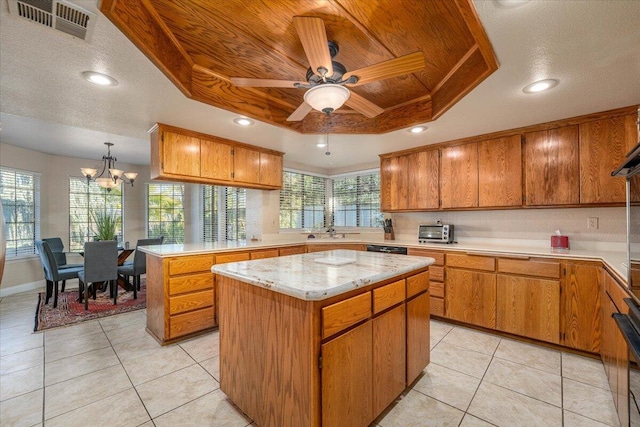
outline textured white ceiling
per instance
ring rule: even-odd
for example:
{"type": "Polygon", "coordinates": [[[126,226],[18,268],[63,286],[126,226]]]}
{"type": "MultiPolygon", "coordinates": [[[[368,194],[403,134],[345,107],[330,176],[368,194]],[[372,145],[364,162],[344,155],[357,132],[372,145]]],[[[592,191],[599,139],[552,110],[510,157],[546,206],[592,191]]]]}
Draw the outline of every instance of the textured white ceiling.
{"type": "Polygon", "coordinates": [[[0,1],[0,142],[45,152],[91,159],[104,155],[103,141],[115,142],[114,152],[122,163],[149,164],[149,142],[146,132],[156,121],[283,151],[286,164],[300,164],[328,170],[375,163],[381,153],[636,104],[640,103],[640,0],[555,0],[534,0],[516,7],[505,7],[492,0],[475,0],[476,7],[500,62],[498,70],[438,120],[427,124],[429,130],[416,136],[403,130],[381,135],[330,135],[330,156],[314,146],[322,135],[305,135],[259,122],[249,128],[240,128],[231,121],[238,115],[185,98],[147,58],[98,11],[95,0],[79,0],[73,2],[98,14],[95,31],[88,43],[9,15],[6,1],[0,1]],[[98,87],[83,80],[79,73],[87,70],[103,72],[116,78],[120,85],[110,88],[98,87]],[[561,84],[547,93],[525,95],[521,90],[527,83],[544,78],[558,78],[561,84]]]}

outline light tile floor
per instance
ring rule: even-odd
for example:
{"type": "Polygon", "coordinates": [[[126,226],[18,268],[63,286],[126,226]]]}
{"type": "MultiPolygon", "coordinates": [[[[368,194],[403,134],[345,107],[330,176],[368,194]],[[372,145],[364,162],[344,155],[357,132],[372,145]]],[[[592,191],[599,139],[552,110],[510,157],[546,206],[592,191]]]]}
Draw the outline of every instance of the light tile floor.
{"type": "MultiPolygon", "coordinates": [[[[251,426],[251,421],[229,401],[219,387],[219,345],[217,332],[162,348],[145,331],[145,311],[134,312],[40,333],[32,333],[37,295],[32,292],[1,298],[0,303],[0,426],[179,426],[251,426]]],[[[373,424],[381,427],[406,426],[619,426],[604,370],[600,361],[508,339],[437,321],[431,321],[431,362],[418,382],[373,424]]]]}

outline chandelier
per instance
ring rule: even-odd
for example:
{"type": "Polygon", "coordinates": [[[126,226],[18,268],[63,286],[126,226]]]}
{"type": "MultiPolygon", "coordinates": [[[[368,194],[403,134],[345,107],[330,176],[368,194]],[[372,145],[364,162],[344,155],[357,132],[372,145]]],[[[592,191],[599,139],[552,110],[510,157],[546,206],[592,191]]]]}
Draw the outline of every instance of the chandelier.
{"type": "Polygon", "coordinates": [[[99,185],[109,191],[119,185],[123,182],[132,186],[138,173],[132,172],[125,172],[122,170],[116,168],[117,159],[110,154],[110,149],[114,144],[109,142],[105,142],[108,151],[106,157],[104,154],[102,158],[103,166],[101,172],[97,175],[97,169],[93,168],[81,168],[81,172],[86,179],[88,184],[92,181],[94,181],[99,185]]]}

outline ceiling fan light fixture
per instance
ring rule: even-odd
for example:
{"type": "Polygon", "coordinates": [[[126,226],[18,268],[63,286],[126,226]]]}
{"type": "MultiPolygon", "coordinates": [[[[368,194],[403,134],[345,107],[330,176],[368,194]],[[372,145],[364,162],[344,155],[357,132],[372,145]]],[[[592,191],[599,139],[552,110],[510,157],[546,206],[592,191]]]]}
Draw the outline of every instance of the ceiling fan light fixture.
{"type": "Polygon", "coordinates": [[[536,93],[550,89],[558,85],[559,81],[555,79],[543,79],[545,80],[540,80],[532,83],[526,86],[522,90],[523,92],[528,94],[532,93],[536,93]]]}
{"type": "Polygon", "coordinates": [[[309,89],[304,95],[304,99],[306,103],[310,105],[314,109],[329,114],[334,111],[343,106],[350,96],[350,91],[346,87],[336,84],[322,84],[309,89]]]}

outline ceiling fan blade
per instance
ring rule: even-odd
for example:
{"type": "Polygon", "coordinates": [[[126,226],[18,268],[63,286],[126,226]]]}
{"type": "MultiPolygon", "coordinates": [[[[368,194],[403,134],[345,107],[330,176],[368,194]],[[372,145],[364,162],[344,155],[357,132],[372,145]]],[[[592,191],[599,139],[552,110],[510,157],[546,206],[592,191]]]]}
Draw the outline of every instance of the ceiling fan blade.
{"type": "Polygon", "coordinates": [[[344,81],[354,74],[360,80],[352,86],[362,85],[374,81],[386,79],[419,71],[425,67],[424,53],[420,51],[382,62],[376,64],[346,73],[343,77],[344,81]]]}
{"type": "Polygon", "coordinates": [[[241,87],[263,87],[286,88],[295,88],[295,83],[306,84],[306,82],[283,80],[262,79],[231,77],[230,79],[233,85],[241,87]]]}
{"type": "Polygon", "coordinates": [[[308,113],[312,110],[312,108],[308,103],[304,102],[287,118],[287,121],[299,121],[305,118],[308,113]]]}
{"type": "Polygon", "coordinates": [[[323,19],[315,17],[293,16],[293,23],[296,29],[306,55],[308,59],[312,70],[321,77],[322,73],[317,70],[322,67],[327,70],[325,74],[329,77],[333,76],[333,70],[331,58],[329,51],[326,32],[323,19]]]}
{"type": "Polygon", "coordinates": [[[384,109],[369,101],[368,100],[352,91],[350,97],[345,104],[354,110],[360,113],[369,118],[373,118],[380,114],[384,112],[384,109]]]}

